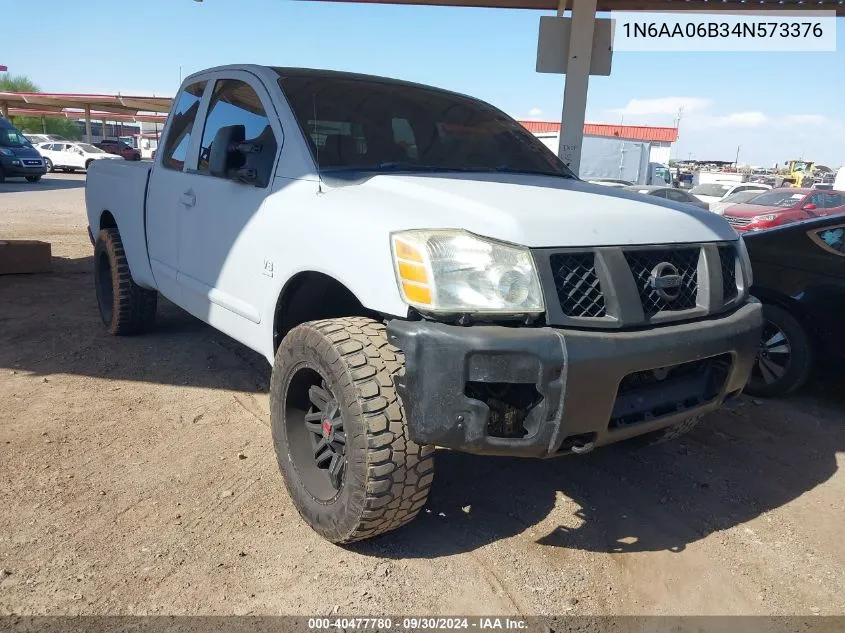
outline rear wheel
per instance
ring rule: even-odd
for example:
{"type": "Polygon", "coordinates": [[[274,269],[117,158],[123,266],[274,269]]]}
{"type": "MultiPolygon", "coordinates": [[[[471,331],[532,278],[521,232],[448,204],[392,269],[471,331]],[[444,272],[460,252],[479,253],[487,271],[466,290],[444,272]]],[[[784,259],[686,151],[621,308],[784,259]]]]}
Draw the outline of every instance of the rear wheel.
{"type": "Polygon", "coordinates": [[[86,172],[90,167],[90,165],[95,161],[92,159],[86,160],[85,167],[86,172]]]}
{"type": "Polygon", "coordinates": [[[0,183],[4,183],[6,178],[5,173],[2,168],[1,166],[0,169],[0,183]]]}
{"type": "Polygon", "coordinates": [[[100,230],[95,243],[94,263],[95,286],[100,316],[109,333],[113,335],[131,335],[149,330],[154,325],[158,292],[140,287],[132,280],[129,267],[118,230],[114,228],[100,230]]]}
{"type": "Polygon", "coordinates": [[[433,477],[433,446],[420,446],[410,440],[402,406],[395,389],[395,380],[404,370],[404,354],[388,343],[384,325],[364,317],[349,317],[310,322],[294,328],[283,340],[276,354],[270,389],[272,430],[277,460],[292,501],[305,521],[319,534],[332,542],[345,543],[372,537],[410,522],[425,504],[433,477]]]}
{"type": "Polygon", "coordinates": [[[54,170],[54,166],[52,162],[49,158],[45,158],[44,161],[48,172],[52,173],[54,170]]]}
{"type": "Polygon", "coordinates": [[[788,394],[800,388],[807,380],[811,367],[811,346],[809,338],[802,324],[789,312],[777,306],[765,304],[763,308],[764,325],[756,360],[745,392],[753,396],[768,397],[788,394]]]}

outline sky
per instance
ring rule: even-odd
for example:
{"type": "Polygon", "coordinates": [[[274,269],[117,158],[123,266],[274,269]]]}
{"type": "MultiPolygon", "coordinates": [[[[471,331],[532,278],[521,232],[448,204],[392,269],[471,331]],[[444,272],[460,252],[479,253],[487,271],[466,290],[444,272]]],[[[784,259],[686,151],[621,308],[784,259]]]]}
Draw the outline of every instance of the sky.
{"type": "MultiPolygon", "coordinates": [[[[34,29],[32,8],[19,1],[4,8],[4,22],[21,28],[6,28],[0,46],[0,65],[7,65],[11,74],[27,74],[44,91],[174,95],[184,75],[212,66],[233,63],[260,63],[345,70],[400,78],[454,90],[482,98],[519,119],[560,120],[565,77],[534,72],[539,18],[552,13],[534,11],[332,3],[294,0],[154,0],[86,0],[81,3],[44,0],[34,29]],[[61,33],[62,51],[56,50],[37,34],[61,33]]],[[[586,122],[673,126],[681,106],[680,139],[673,149],[672,159],[734,160],[739,149],[739,162],[765,166],[797,157],[833,166],[845,165],[845,18],[837,18],[837,52],[698,53],[614,52],[611,76],[590,78],[586,122]]]]}

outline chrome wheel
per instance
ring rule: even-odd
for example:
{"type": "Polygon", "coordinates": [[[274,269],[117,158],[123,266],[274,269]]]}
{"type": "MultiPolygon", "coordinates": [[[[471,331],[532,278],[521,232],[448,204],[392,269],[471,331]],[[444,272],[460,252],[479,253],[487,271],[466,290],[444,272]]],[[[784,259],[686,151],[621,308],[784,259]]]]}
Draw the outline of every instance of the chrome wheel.
{"type": "Polygon", "coordinates": [[[792,354],[792,350],[788,339],[785,333],[771,322],[767,321],[764,326],[763,333],[752,373],[752,381],[759,380],[766,385],[770,385],[783,378],[790,365],[792,354]]]}

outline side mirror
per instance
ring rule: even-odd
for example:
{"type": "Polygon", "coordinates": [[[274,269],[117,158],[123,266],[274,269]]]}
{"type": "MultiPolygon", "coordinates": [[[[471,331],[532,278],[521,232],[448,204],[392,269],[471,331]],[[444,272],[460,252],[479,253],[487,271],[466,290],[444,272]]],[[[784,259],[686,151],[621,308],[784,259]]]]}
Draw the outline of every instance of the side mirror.
{"type": "Polygon", "coordinates": [[[245,163],[245,158],[239,147],[245,140],[245,125],[234,125],[220,128],[216,133],[209,152],[209,171],[213,176],[250,182],[249,174],[232,173],[233,170],[241,170],[245,163]]]}
{"type": "Polygon", "coordinates": [[[808,211],[813,211],[818,207],[813,203],[809,203],[803,206],[803,210],[808,211]]]}

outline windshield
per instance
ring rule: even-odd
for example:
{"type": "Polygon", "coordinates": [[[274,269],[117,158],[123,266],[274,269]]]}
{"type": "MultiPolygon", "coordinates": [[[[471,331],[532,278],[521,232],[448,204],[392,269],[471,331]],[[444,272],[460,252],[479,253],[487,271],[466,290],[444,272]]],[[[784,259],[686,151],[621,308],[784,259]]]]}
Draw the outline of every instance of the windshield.
{"type": "Polygon", "coordinates": [[[0,146],[7,147],[31,147],[31,143],[19,132],[13,128],[0,128],[0,146]]]}
{"type": "Polygon", "coordinates": [[[87,153],[97,154],[98,153],[106,153],[102,150],[92,145],[85,143],[79,143],[78,147],[87,153]]]}
{"type": "Polygon", "coordinates": [[[745,190],[747,191],[742,191],[731,194],[722,199],[721,201],[727,203],[744,203],[760,195],[762,190],[745,190]]]}
{"type": "Polygon", "coordinates": [[[380,79],[277,69],[280,84],[322,170],[519,172],[576,178],[572,172],[545,146],[517,122],[488,104],[471,98],[426,87],[380,79]]]}
{"type": "Polygon", "coordinates": [[[774,206],[788,208],[795,206],[806,196],[802,193],[792,193],[788,191],[772,191],[756,196],[753,200],[749,201],[749,204],[764,206],[774,206]]]}
{"type": "Polygon", "coordinates": [[[730,184],[713,184],[704,184],[693,187],[690,191],[691,194],[696,195],[700,195],[716,197],[720,198],[734,186],[730,184]]]}

